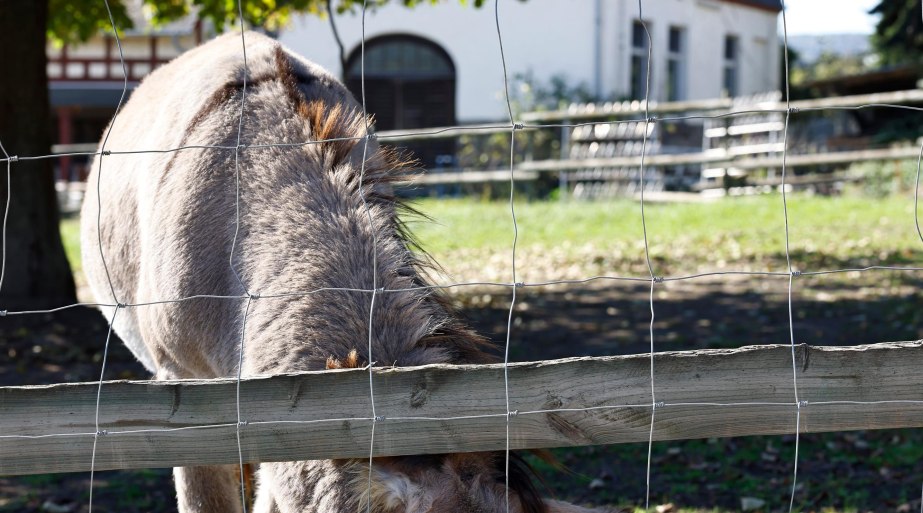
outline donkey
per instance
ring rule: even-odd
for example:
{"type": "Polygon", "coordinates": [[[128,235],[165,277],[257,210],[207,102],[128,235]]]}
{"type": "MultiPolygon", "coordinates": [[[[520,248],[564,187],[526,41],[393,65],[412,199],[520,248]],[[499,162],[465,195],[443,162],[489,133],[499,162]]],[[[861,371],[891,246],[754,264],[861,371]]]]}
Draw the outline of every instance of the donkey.
{"type": "MultiPolygon", "coordinates": [[[[181,151],[108,155],[95,164],[88,183],[100,185],[89,187],[82,211],[83,268],[99,303],[140,303],[196,295],[256,295],[330,288],[370,289],[375,261],[378,286],[405,291],[379,294],[374,305],[373,355],[367,354],[371,294],[338,290],[251,302],[244,330],[245,300],[203,299],[127,308],[116,313],[113,328],[157,380],[235,376],[241,343],[243,376],[363,366],[377,362],[405,366],[439,363],[483,363],[492,361],[487,343],[458,320],[437,292],[418,288],[426,283],[411,241],[397,215],[402,205],[392,196],[391,184],[406,175],[408,164],[364,137],[368,122],[355,99],[332,75],[260,33],[245,33],[248,67],[244,65],[240,34],[226,35],[188,52],[147,76],[112,123],[106,147],[124,150],[192,147],[181,151]],[[245,98],[239,151],[235,153],[242,94],[245,98]],[[326,140],[313,144],[266,147],[253,146],[326,140]],[[238,173],[240,213],[237,227],[238,173]]],[[[259,464],[254,510],[259,513],[374,511],[380,513],[498,512],[507,510],[503,453],[475,453],[376,459],[370,470],[367,461],[306,461],[259,464]]],[[[233,513],[242,511],[238,466],[224,465],[174,468],[180,513],[233,513]]],[[[539,497],[527,466],[515,457],[510,467],[510,512],[584,512],[582,508],[539,497]]]]}

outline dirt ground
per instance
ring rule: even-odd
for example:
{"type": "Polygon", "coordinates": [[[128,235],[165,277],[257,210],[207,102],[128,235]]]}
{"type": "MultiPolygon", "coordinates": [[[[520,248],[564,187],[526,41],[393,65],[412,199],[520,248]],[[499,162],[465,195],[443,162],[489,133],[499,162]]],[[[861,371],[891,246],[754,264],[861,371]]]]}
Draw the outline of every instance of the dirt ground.
{"type": "MultiPolygon", "coordinates": [[[[649,285],[620,282],[596,282],[591,285],[519,289],[511,337],[511,360],[539,360],[566,357],[642,353],[649,351],[649,285]]],[[[861,511],[919,510],[919,491],[923,476],[923,437],[911,430],[802,436],[797,500],[806,511],[830,507],[861,511]]],[[[793,459],[791,437],[756,437],[654,444],[651,490],[656,502],[686,507],[739,509],[747,493],[766,504],[757,510],[787,510],[793,459]]],[[[723,277],[656,284],[654,346],[657,351],[789,342],[787,299],[788,278],[723,277]]],[[[796,343],[843,345],[923,339],[922,276],[918,273],[878,272],[820,278],[798,277],[792,297],[796,343]]],[[[75,308],[52,314],[0,318],[0,385],[41,384],[98,380],[107,324],[98,311],[90,308],[75,308]]],[[[570,470],[541,469],[559,498],[597,505],[643,505],[647,444],[556,450],[557,458],[570,470]]],[[[90,477],[85,473],[0,478],[0,512],[34,512],[72,513],[86,512],[90,477]]],[[[170,469],[97,473],[94,491],[94,512],[175,512],[170,469]]],[[[453,295],[461,312],[478,331],[501,343],[505,339],[510,291],[482,289],[453,295]]],[[[106,379],[145,379],[149,376],[121,343],[114,338],[107,363],[106,379]]]]}

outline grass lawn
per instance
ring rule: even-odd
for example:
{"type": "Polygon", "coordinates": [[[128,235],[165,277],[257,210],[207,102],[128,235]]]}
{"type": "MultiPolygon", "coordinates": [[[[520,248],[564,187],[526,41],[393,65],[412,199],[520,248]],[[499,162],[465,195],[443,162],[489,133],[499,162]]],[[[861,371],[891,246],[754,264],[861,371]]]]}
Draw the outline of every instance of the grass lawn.
{"type": "MultiPolygon", "coordinates": [[[[795,510],[825,512],[910,511],[919,508],[919,492],[923,474],[923,430],[888,430],[804,435],[801,440],[795,510]]],[[[653,448],[651,484],[652,505],[674,503],[673,512],[737,511],[745,498],[766,502],[756,511],[788,511],[794,456],[794,437],[787,436],[657,442],[653,448]]],[[[652,262],[658,276],[690,273],[702,268],[786,270],[784,221],[781,198],[776,194],[699,203],[646,204],[645,209],[652,262]]],[[[519,231],[517,260],[527,280],[556,275],[563,268],[578,278],[600,273],[647,275],[639,202],[627,200],[600,202],[523,202],[515,204],[519,231]]],[[[795,270],[816,270],[883,264],[923,264],[923,244],[914,226],[913,197],[895,196],[881,199],[855,196],[821,197],[790,195],[788,207],[791,253],[795,270]]],[[[483,202],[472,199],[423,199],[413,205],[434,222],[411,218],[406,219],[421,245],[455,277],[466,280],[506,278],[514,233],[507,202],[483,202]]],[[[539,459],[532,462],[554,480],[547,486],[560,497],[582,503],[622,505],[628,512],[643,502],[647,444],[619,445],[556,449],[552,452],[572,473],[546,468],[539,459]]],[[[872,316],[877,323],[894,322],[920,326],[913,295],[888,296],[887,281],[868,287],[872,296],[891,297],[904,317],[872,316]]],[[[75,272],[79,273],[79,220],[66,218],[60,225],[65,248],[75,272]]],[[[742,341],[715,328],[716,346],[737,345],[742,341]]],[[[795,307],[803,307],[809,298],[802,292],[795,307]]],[[[171,493],[168,476],[164,477],[167,497],[171,493]]],[[[825,311],[837,311],[832,303],[825,311]]]]}
{"type": "Polygon", "coordinates": [[[75,276],[82,276],[82,266],[80,240],[80,231],[79,229],[80,221],[79,217],[74,216],[63,219],[60,224],[60,231],[65,252],[75,276]]]}
{"type": "MultiPolygon", "coordinates": [[[[675,270],[682,262],[696,261],[724,264],[744,261],[777,266],[785,262],[785,231],[781,198],[777,194],[698,203],[649,204],[645,206],[648,238],[652,257],[668,271],[675,270]]],[[[881,199],[861,197],[814,197],[791,194],[788,203],[790,242],[795,266],[804,268],[836,264],[869,264],[874,260],[895,263],[919,260],[923,246],[914,226],[913,199],[906,196],[895,196],[881,199]]],[[[643,262],[643,236],[639,202],[626,200],[600,202],[524,202],[515,204],[519,235],[518,248],[560,249],[573,258],[580,257],[582,247],[592,246],[602,253],[615,252],[625,256],[623,269],[616,261],[614,271],[627,271],[628,264],[643,262]]],[[[473,252],[508,254],[514,239],[509,205],[504,202],[486,202],[470,199],[425,199],[411,204],[434,222],[410,217],[408,223],[423,248],[439,262],[450,263],[473,252]]],[[[79,218],[68,218],[61,222],[61,232],[68,258],[76,270],[80,270],[79,218]]]]}
{"type": "MultiPolygon", "coordinates": [[[[702,265],[717,267],[740,264],[785,271],[785,227],[781,197],[776,195],[732,198],[706,203],[649,204],[645,206],[648,239],[656,275],[699,269],[702,265]]],[[[900,196],[878,199],[862,197],[818,197],[791,195],[788,202],[790,244],[794,267],[799,270],[918,261],[923,253],[923,245],[914,226],[912,197],[900,196]]],[[[596,258],[610,258],[609,271],[620,273],[646,269],[640,209],[637,201],[616,200],[605,202],[525,202],[515,205],[519,235],[517,247],[528,252],[542,253],[552,251],[564,253],[565,260],[586,257],[588,246],[596,258]]],[[[422,247],[450,270],[465,264],[457,259],[472,259],[472,253],[499,254],[508,262],[513,239],[513,231],[509,205],[502,202],[480,202],[462,199],[439,200],[427,199],[414,203],[417,208],[436,222],[411,220],[410,224],[422,247]]]]}

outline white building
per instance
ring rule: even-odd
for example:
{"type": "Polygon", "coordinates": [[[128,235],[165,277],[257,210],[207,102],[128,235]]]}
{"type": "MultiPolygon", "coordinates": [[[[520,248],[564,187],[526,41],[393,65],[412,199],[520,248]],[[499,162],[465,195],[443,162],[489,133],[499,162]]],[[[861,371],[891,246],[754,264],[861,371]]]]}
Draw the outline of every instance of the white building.
{"type": "MultiPolygon", "coordinates": [[[[506,120],[508,116],[503,94],[503,76],[493,6],[490,2],[478,10],[457,0],[445,0],[435,7],[424,3],[410,10],[395,2],[368,11],[365,24],[366,84],[368,108],[378,116],[378,129],[413,128],[471,122],[506,120]]],[[[780,51],[776,22],[781,8],[779,0],[643,0],[643,18],[652,40],[651,100],[688,100],[743,95],[779,89],[780,51]]],[[[583,84],[600,99],[643,99],[648,55],[648,39],[639,21],[638,0],[532,0],[499,2],[499,16],[509,77],[530,72],[539,83],[547,83],[554,75],[563,75],[571,85],[583,84]]],[[[279,35],[281,42],[343,77],[338,48],[328,20],[302,15],[279,35]]],[[[345,80],[358,97],[360,43],[362,39],[361,15],[358,11],[334,17],[347,57],[345,80]]]]}
{"type": "MultiPolygon", "coordinates": [[[[60,47],[50,43],[46,47],[50,103],[53,121],[57,128],[54,142],[58,144],[95,143],[113,115],[125,85],[130,93],[147,74],[210,37],[214,33],[193,17],[187,17],[165,26],[154,27],[148,22],[139,0],[129,0],[125,6],[134,23],[134,28],[120,30],[120,46],[112,36],[100,32],[82,44],[60,47]]],[[[87,166],[89,162],[86,157],[64,157],[55,160],[59,179],[63,181],[83,179],[88,172],[87,166]]]]}

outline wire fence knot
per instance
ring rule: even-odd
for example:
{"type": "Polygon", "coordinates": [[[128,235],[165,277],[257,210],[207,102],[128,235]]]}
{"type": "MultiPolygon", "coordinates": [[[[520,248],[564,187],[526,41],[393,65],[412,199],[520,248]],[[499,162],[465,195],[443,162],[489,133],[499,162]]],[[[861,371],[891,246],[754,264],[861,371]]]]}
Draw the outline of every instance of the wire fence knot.
{"type": "Polygon", "coordinates": [[[513,126],[513,130],[523,130],[524,128],[524,124],[522,123],[514,123],[513,126]]]}
{"type": "Polygon", "coordinates": [[[101,150],[101,155],[104,156],[109,156],[112,154],[111,150],[103,150],[102,152],[101,150]]]}
{"type": "Polygon", "coordinates": [[[117,302],[116,305],[116,309],[122,309],[127,307],[127,304],[122,302],[117,302]]]}
{"type": "Polygon", "coordinates": [[[243,427],[245,427],[249,425],[249,421],[243,420],[237,422],[237,424],[238,428],[243,427]]]}
{"type": "Polygon", "coordinates": [[[656,124],[657,120],[657,119],[655,116],[651,116],[646,119],[646,122],[649,124],[656,124]]]}
{"type": "Polygon", "coordinates": [[[792,271],[791,274],[795,277],[802,276],[802,271],[792,271]]]}
{"type": "Polygon", "coordinates": [[[387,419],[386,418],[386,417],[382,415],[378,415],[373,417],[373,422],[381,422],[387,419]]]}
{"type": "Polygon", "coordinates": [[[507,414],[508,417],[513,417],[518,416],[519,412],[519,410],[511,410],[513,411],[508,411],[507,414]]]}
{"type": "Polygon", "coordinates": [[[260,299],[261,297],[259,293],[248,293],[248,297],[253,300],[260,299]]]}
{"type": "Polygon", "coordinates": [[[515,282],[514,285],[515,288],[522,288],[525,286],[524,282],[515,282]]]}
{"type": "Polygon", "coordinates": [[[376,133],[369,133],[366,135],[366,139],[369,141],[374,141],[378,139],[378,137],[376,133]]]}
{"type": "Polygon", "coordinates": [[[8,310],[0,310],[0,317],[4,317],[8,315],[8,310]]]}
{"type": "Polygon", "coordinates": [[[101,430],[97,430],[95,434],[97,437],[104,436],[108,435],[110,433],[106,430],[105,429],[101,430]]]}
{"type": "Polygon", "coordinates": [[[656,283],[663,283],[665,280],[666,279],[662,276],[656,276],[658,277],[653,277],[653,282],[656,283]]]}
{"type": "Polygon", "coordinates": [[[808,405],[808,401],[806,400],[800,400],[802,401],[798,401],[797,406],[799,409],[803,407],[807,407],[808,405]]]}
{"type": "Polygon", "coordinates": [[[657,409],[665,407],[665,403],[661,401],[662,402],[657,402],[653,403],[653,409],[657,409]]]}
{"type": "Polygon", "coordinates": [[[8,157],[7,161],[11,163],[18,162],[19,158],[17,155],[13,155],[8,157]]]}
{"type": "Polygon", "coordinates": [[[791,114],[795,114],[799,112],[800,112],[800,108],[796,107],[790,107],[789,109],[789,113],[791,114]]]}

